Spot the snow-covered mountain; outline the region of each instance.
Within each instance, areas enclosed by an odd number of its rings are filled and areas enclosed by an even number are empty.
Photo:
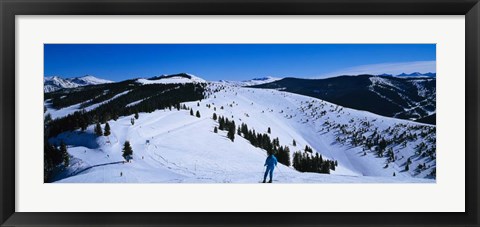
[[[44,77],[44,92],[46,93],[56,91],[65,88],[73,88],[83,86],[91,85],[95,85],[107,83],[112,83],[113,81],[106,80],[94,77],[94,76],[87,75],[82,77],[68,78],[63,78],[56,76],[48,77]]]
[[[194,75],[185,73],[179,73],[181,74],[165,75],[159,76],[146,79],[141,78],[136,80],[138,83],[145,84],[175,84],[196,83],[203,83],[207,82],[203,79]]]
[[[49,138],[50,143],[59,145],[62,141],[67,144],[70,157],[69,166],[56,174],[51,180],[58,182],[146,182],[177,183],[183,182],[202,183],[256,183],[262,180],[266,151],[253,143],[251,138],[241,132],[236,131],[232,142],[226,130],[218,129],[219,121],[213,118],[221,116],[235,122],[236,126],[247,125],[254,133],[268,135],[271,140],[276,139],[279,145],[290,149],[290,160],[294,161],[294,151],[313,158],[318,153],[325,160],[337,161],[338,165],[328,174],[301,172],[292,166],[280,164],[275,173],[274,182],[291,183],[405,182],[434,183],[436,163],[435,145],[436,137],[435,126],[382,116],[337,105],[320,99],[278,90],[243,87],[219,83],[172,83],[142,84],[135,80],[104,86],[91,96],[99,100],[93,102],[84,97],[94,91],[75,91],[46,97],[45,103],[74,98],[83,98],[57,109],[48,106],[46,115],[65,109],[70,113],[82,110],[82,103],[87,103],[90,109],[76,115],[65,115],[50,123],[49,133],[58,132]],[[97,116],[109,123],[111,135],[95,136],[95,125],[89,116]],[[122,154],[124,141],[129,141],[133,150],[133,159],[126,163]],[[85,129],[64,130],[58,126],[87,121]],[[165,107],[150,111],[153,106],[160,105]],[[172,98],[191,101],[172,102]],[[134,113],[140,109],[137,119]],[[194,95],[201,91],[202,97]],[[305,147],[312,148],[311,154]],[[105,129],[105,122],[100,127]]]
[[[377,75],[377,76],[381,76],[388,77],[388,76],[393,77],[402,77],[404,78],[409,77],[414,77],[429,78],[434,78],[436,77],[436,73],[429,72],[427,73],[413,72],[415,73],[408,73],[410,74],[404,73],[394,75],[390,74],[385,74],[387,73]]]
[[[269,83],[253,86],[259,88],[277,89],[318,98],[344,106],[360,110],[365,110],[385,116],[412,120],[425,119],[430,120],[422,122],[433,124],[432,119],[427,117],[435,114],[436,110],[436,77],[400,76],[402,77],[389,76],[357,75],[359,76],[342,76],[323,79],[309,79],[287,78]]]
[[[258,85],[262,84],[269,83],[282,79],[283,78],[274,77],[266,76],[268,77],[254,78],[249,80],[239,81],[221,80],[218,83],[235,86],[249,86]]]

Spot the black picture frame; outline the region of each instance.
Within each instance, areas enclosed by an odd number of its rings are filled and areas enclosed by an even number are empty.
[[[272,225],[295,226],[332,226],[379,225],[438,226],[446,225],[453,226],[479,226],[479,166],[478,143],[479,85],[480,4],[478,0],[296,0],[235,0],[231,1],[219,0],[106,0],[102,1],[80,0],[0,0],[1,45],[0,68],[0,101],[1,111],[0,126],[1,130],[0,143],[1,148],[0,155],[0,223],[4,226],[71,226],[185,226],[192,225],[215,226],[268,226]],[[465,15],[466,67],[466,139],[466,180],[466,212],[462,213],[246,213],[30,213],[15,212],[15,88],[20,85],[15,83],[15,15],[155,15],[157,14],[172,15],[347,15]]]

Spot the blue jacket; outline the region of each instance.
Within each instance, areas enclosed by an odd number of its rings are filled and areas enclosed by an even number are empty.
[[[277,165],[277,161],[276,157],[272,154],[273,155],[269,155],[266,160],[265,163],[265,165],[263,165],[268,167],[266,168],[273,168]]]

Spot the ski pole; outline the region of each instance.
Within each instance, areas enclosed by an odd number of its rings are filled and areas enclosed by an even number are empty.
[[[266,170],[266,166],[263,166],[261,174],[262,179],[261,177],[261,183],[264,179],[264,174]]]
[[[278,171],[281,173],[282,177],[286,178],[285,177],[285,174],[284,176],[283,171],[280,170],[280,167],[277,167]]]

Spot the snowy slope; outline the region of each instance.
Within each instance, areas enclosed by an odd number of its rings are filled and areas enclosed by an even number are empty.
[[[385,116],[403,119],[414,120],[433,115],[436,110],[436,81],[435,77],[401,77],[385,76],[360,75],[356,76],[342,76],[323,79],[310,79],[286,78],[274,82],[253,86],[259,88],[264,88],[281,90],[317,98],[351,108],[368,111]]]
[[[87,76],[82,77],[68,78],[62,78],[57,76],[47,77],[44,78],[44,92],[46,93],[55,91],[64,88],[73,88],[81,86],[94,85],[108,83],[112,83],[112,81],[96,78],[97,77],[87,75]]]
[[[112,83],[113,81],[97,78],[93,76],[87,75],[88,76],[72,78],[71,77],[70,81],[79,85],[80,86],[93,85],[109,83]]]
[[[398,105],[403,110],[394,114],[393,117],[404,116],[410,116],[409,118],[413,120],[432,115],[436,113],[436,88],[428,85],[436,79],[425,76],[417,76],[406,75],[408,76],[401,76],[410,78],[403,82],[413,85],[416,91],[416,96],[421,97],[420,101],[412,100],[408,93],[409,91],[403,88],[403,85],[394,80],[389,80],[388,77],[371,77],[369,78],[372,83],[369,87],[369,90],[375,93],[382,98],[387,100],[391,103]],[[396,101],[390,99],[382,94],[382,90],[395,91],[398,96],[398,100]],[[417,73],[412,75],[418,75]]]
[[[64,108],[58,109],[53,108],[52,105],[51,100],[47,100],[45,101],[45,105],[46,111],[44,115],[50,114],[51,118],[54,119],[61,118],[80,110],[90,111],[95,109],[100,106],[113,100],[128,93],[130,91],[126,91],[120,93],[105,101],[98,103],[82,108],[82,105],[88,103],[90,100],[86,102],[82,103],[75,104]]]
[[[330,175],[314,173],[301,173],[290,167],[279,164],[279,169],[275,171],[275,179],[280,183],[389,182],[436,182],[430,179],[423,179],[429,171],[435,167],[435,161],[422,157],[414,157],[414,148],[421,140],[410,141],[405,147],[396,145],[392,147],[398,159],[385,167],[387,158],[379,158],[371,151],[365,151],[359,146],[352,146],[342,141],[341,129],[345,131],[362,129],[365,135],[371,134],[374,130],[380,132],[392,128],[400,131],[413,127],[410,132],[420,133],[423,127],[435,127],[418,123],[385,117],[366,112],[345,108],[314,98],[273,90],[248,88],[226,85],[222,83],[210,83],[206,99],[199,102],[184,103],[189,107],[201,113],[201,117],[190,116],[189,110],[158,110],[152,113],[140,113],[140,117],[132,126],[130,120],[133,116],[122,117],[115,121],[109,121],[112,131],[111,136],[93,137],[93,126],[89,127],[86,132],[65,132],[49,141],[56,143],[63,141],[69,145],[69,152],[72,158],[70,167],[56,177],[57,182],[159,182],[166,183],[189,182],[216,183],[232,182],[239,183],[256,183],[261,181],[266,154],[264,150],[254,147],[245,139],[237,135],[234,142],[227,139],[225,131],[213,132],[213,128],[219,124],[211,118],[213,113],[235,120],[237,126],[243,123],[261,133],[266,133],[269,126],[272,130],[270,138],[278,137],[281,145],[288,145],[292,154],[308,145],[326,158],[338,161],[339,165]],[[122,163],[121,149],[127,139],[132,145],[134,159],[129,163]],[[414,167],[423,163],[428,163],[428,169],[419,173],[415,172]],[[412,157],[411,171],[404,171],[404,165],[408,157]],[[297,145],[291,144],[295,138]],[[363,125],[369,121],[369,127]],[[391,176],[395,171],[396,177]]]
[[[262,84],[269,83],[282,79],[282,78],[273,77],[267,76],[269,77],[254,78],[249,80],[239,81],[220,80],[218,83],[225,84],[223,85],[240,86],[249,86],[258,85]]]

